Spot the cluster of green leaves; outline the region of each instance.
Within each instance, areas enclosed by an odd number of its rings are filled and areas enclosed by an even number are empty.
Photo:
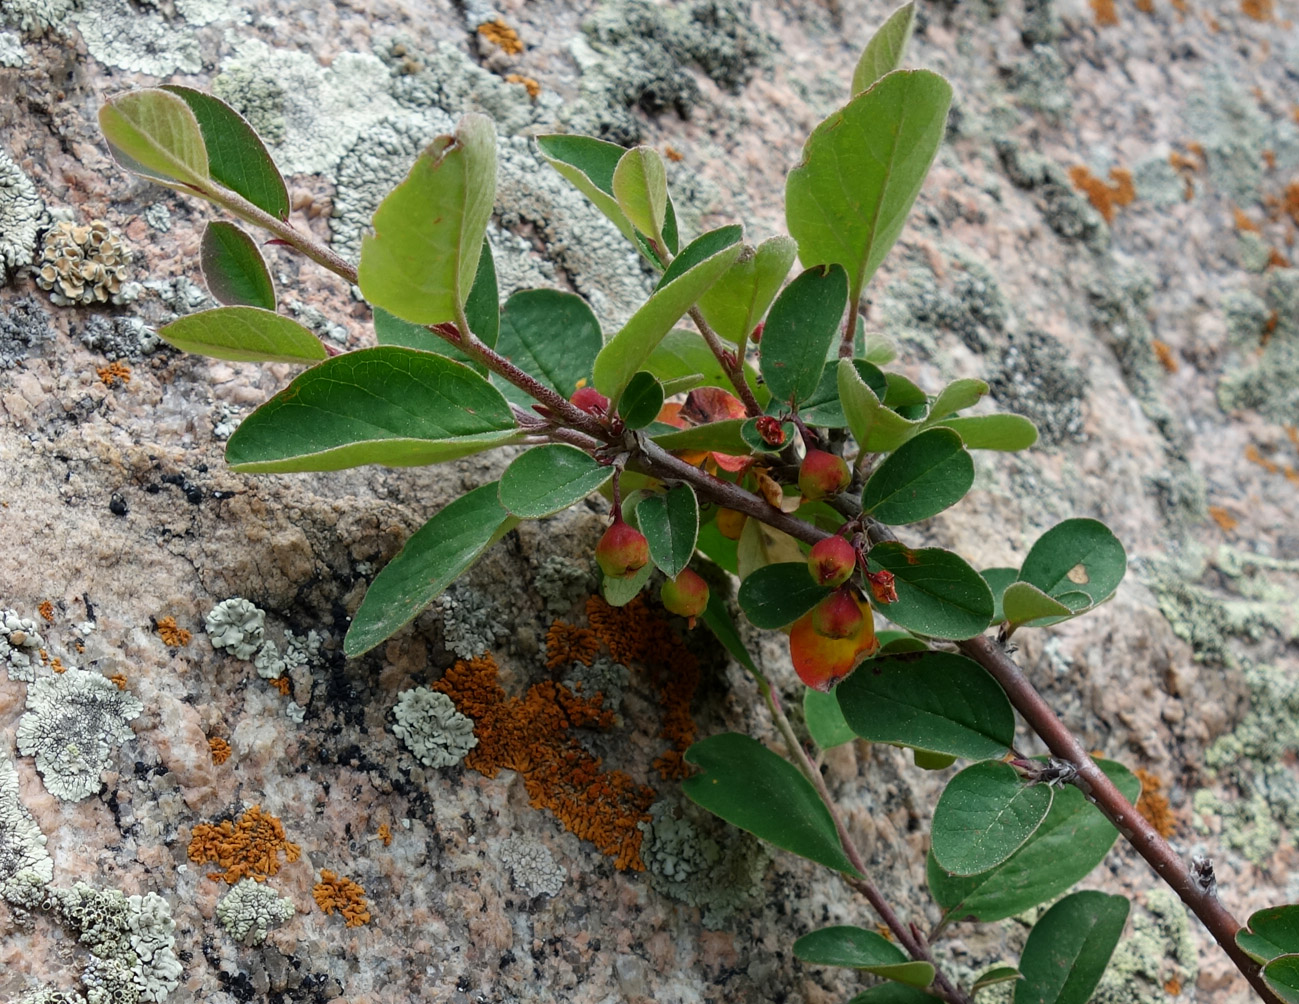
[[[1299,1004],[1299,906],[1288,905],[1260,910],[1249,917],[1248,926],[1237,933],[1236,940],[1240,948],[1263,967],[1262,975],[1270,989],[1286,1004]]]

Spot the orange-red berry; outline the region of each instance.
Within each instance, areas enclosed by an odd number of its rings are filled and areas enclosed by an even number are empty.
[[[631,578],[649,562],[648,540],[618,516],[610,527],[604,533],[596,548],[597,561],[604,574],[612,578]]]
[[[660,595],[663,605],[669,612],[692,619],[703,613],[709,601],[709,588],[704,579],[691,569],[686,568],[674,579],[669,579],[664,582]]]
[[[814,580],[823,586],[836,587],[847,581],[855,569],[857,557],[855,548],[844,537],[832,536],[820,541],[812,547],[808,562],[809,570]]]
[[[817,500],[839,493],[849,486],[851,475],[847,464],[843,458],[825,451],[809,448],[800,468],[798,482],[800,490],[806,500]]]

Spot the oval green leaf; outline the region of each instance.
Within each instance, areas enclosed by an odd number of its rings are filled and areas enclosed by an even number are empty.
[[[690,450],[709,450],[733,456],[745,456],[750,452],[741,432],[744,419],[726,419],[720,421],[673,431],[651,437],[656,444],[669,451]]]
[[[599,353],[593,367],[594,386],[615,403],[633,375],[638,371],[671,328],[694,304],[698,298],[733,262],[739,251],[739,227],[733,227],[735,239],[683,273],[661,284],[655,291]],[[701,236],[682,252],[682,257],[690,256],[693,245],[714,240],[714,233]]]
[[[510,406],[490,384],[464,365],[438,355],[397,347],[376,347],[335,357],[305,372],[244,420],[227,444],[226,459],[233,468],[252,473],[336,470],[366,464],[401,466],[431,464],[462,457],[508,441],[516,434]]]
[[[661,277],[656,287],[656,291],[667,285],[719,252],[738,244],[742,236],[742,226],[733,224],[718,228],[703,234],[684,249],[674,260]],[[736,257],[743,251],[744,246],[740,244],[736,251]]]
[[[926,418],[926,425],[934,425],[941,419],[974,405],[988,393],[989,388],[987,383],[981,380],[969,379],[959,379],[946,386],[930,404]]]
[[[729,387],[729,377],[698,332],[674,327],[664,337],[645,362],[644,369],[665,384],[665,393],[671,394],[684,392],[702,386]],[[760,405],[765,405],[771,395],[758,380],[756,370],[747,362],[744,368],[747,381]],[[670,383],[671,391],[666,390]]]
[[[233,361],[276,361],[303,364],[327,359],[328,353],[315,335],[297,322],[268,310],[255,307],[230,306],[213,309],[183,316],[158,330],[159,336],[180,350]]]
[[[1287,954],[1272,960],[1263,967],[1263,977],[1267,984],[1280,999],[1288,1004],[1299,1004],[1299,954]]]
[[[356,657],[378,645],[416,617],[429,604],[517,522],[499,505],[496,482],[478,487],[443,508],[412,535],[399,554],[380,571],[369,588],[346,635],[343,648],[348,657]]]
[[[918,750],[973,759],[990,759],[1005,755],[1013,742],[1015,725],[1012,707],[997,682],[971,659],[951,653],[926,651],[917,653],[877,657],[841,683],[835,691],[844,718],[855,734],[867,740],[907,746]]]
[[[735,661],[756,677],[758,673],[756,665],[740,637],[726,602],[719,594],[719,590],[711,590],[707,606],[701,619]]]
[[[203,186],[209,179],[208,156],[200,126],[193,112],[182,98],[162,90],[147,89],[129,92],[107,101],[99,110],[99,123],[114,158],[125,168],[161,184],[203,194]]]
[[[648,581],[654,570],[653,563],[648,563],[630,578],[615,578],[602,575],[601,595],[608,604],[615,607],[624,606],[637,596]]]
[[[1063,603],[1047,595],[1035,586],[1029,583],[1016,581],[1007,586],[1002,599],[1004,620],[1016,625],[1030,624],[1042,626],[1059,622],[1074,615],[1073,611]]]
[[[223,221],[209,221],[202,237],[200,252],[201,268],[208,288],[213,297],[223,304],[257,307],[269,311],[276,310],[276,296],[273,282],[264,260],[254,240],[237,225]]]
[[[275,218],[286,221],[290,211],[289,197],[283,178],[266,148],[250,124],[236,111],[214,95],[183,86],[167,84],[162,89],[178,96],[188,105],[200,128],[206,148],[209,172],[212,178]]]
[[[886,542],[873,547],[868,556],[870,571],[888,570],[894,574],[898,599],[894,603],[876,606],[894,624],[922,635],[957,640],[973,637],[985,630],[991,621],[994,608],[991,592],[983,578],[957,554],[938,548],[911,549],[898,542]]]
[[[1021,566],[1019,580],[1033,584],[1048,595],[1057,598],[1067,592],[1082,592],[1090,597],[1093,605],[1107,599],[1119,585],[1126,570],[1126,554],[1122,545],[1108,527],[1095,519],[1069,519],[1046,531],[1035,543]]]
[[[915,14],[915,2],[908,2],[894,11],[867,43],[855,67],[852,82],[852,91],[854,95],[865,91],[886,74],[900,68],[913,30]]]
[[[819,748],[823,750],[830,749],[854,740],[856,736],[845,720],[834,691],[827,693],[808,687],[804,690],[803,706],[805,723],[812,738]]]
[[[601,465],[586,452],[565,444],[546,444],[527,450],[512,461],[500,478],[499,497],[501,505],[512,514],[521,518],[536,519],[559,512],[580,501],[610,479],[613,470],[607,465]]]
[[[724,820],[776,846],[850,875],[859,875],[842,849],[832,817],[808,780],[793,765],[748,736],[726,732],[695,743],[685,752],[685,762],[700,768],[701,772],[682,781],[682,788],[687,797]]]
[[[653,423],[661,411],[665,396],[663,387],[654,376],[645,371],[639,371],[632,378],[619,402],[618,412],[627,429],[641,429]]]
[[[966,417],[950,417],[941,421],[941,426],[957,432],[968,449],[983,449],[1007,452],[1014,452],[1028,449],[1036,443],[1038,436],[1037,428],[1029,419],[1009,413]]]
[[[612,180],[613,191],[618,205],[630,222],[645,235],[658,241],[664,224],[668,199],[665,167],[658,151],[646,146],[638,146],[624,152],[615,168]]]
[[[1238,930],[1235,939],[1242,950],[1260,964],[1285,954],[1299,954],[1299,905],[1284,905],[1257,911],[1249,917],[1247,928]]]
[[[929,518],[959,501],[974,483],[974,463],[957,433],[944,429],[932,429],[918,434],[900,446],[875,470],[863,488],[862,510],[887,525],[903,525]]]
[[[763,566],[744,579],[738,593],[738,601],[747,618],[758,628],[773,629],[784,627],[801,617],[833,591],[818,584],[812,577],[806,563],[782,562]]]
[[[919,988],[927,986],[934,980],[935,968],[927,962],[912,962],[904,952],[878,933],[853,926],[839,925],[814,931],[797,939],[793,946],[794,955],[807,964],[853,968]]]
[[[1009,567],[997,567],[984,570],[980,573],[989,586],[994,600],[994,611],[991,623],[1001,623],[1006,619],[1003,604],[1004,593],[1009,586],[1018,579],[1018,569]]]
[[[882,404],[877,389],[873,389],[863,377],[854,361],[840,360],[837,365],[836,379],[841,403],[848,426],[860,447],[867,453],[889,452],[896,449],[923,427],[922,420],[909,421]]]
[[[1030,932],[1022,953],[1019,967],[1023,977],[1014,989],[1014,1004],[1087,1004],[1100,981],[1123,931],[1129,911],[1129,902],[1125,897],[1094,891],[1081,891],[1065,897],[1055,904],[1039,919]]]
[[[832,265],[827,267],[815,266],[804,271],[782,291],[770,308],[761,339],[760,370],[773,398],[783,403],[800,402],[812,396],[817,390],[830,348],[834,344],[848,301],[848,279],[843,267]]]
[[[873,987],[864,992],[853,997],[847,1004],[933,1004],[938,999],[924,990],[894,982],[888,982]]]
[[[1019,970],[1012,966],[996,966],[986,970],[976,978],[971,987],[971,991],[976,993],[981,989],[1001,983],[1019,980],[1023,978]]]
[[[367,301],[409,321],[424,325],[456,321],[474,284],[486,228],[495,198],[496,174],[495,126],[488,117],[475,113],[462,117],[454,135],[439,135],[420,155],[405,180],[383,199],[373,218],[374,233],[363,238],[357,281]]]
[[[1098,866],[1119,835],[1116,829],[1096,807],[1087,802],[1081,790],[1069,784],[1057,790],[1049,813],[1032,837],[1004,863],[982,874],[963,879],[947,874],[930,855],[927,868],[929,888],[936,902],[953,918],[969,917],[988,922],[1007,918],[1060,895]],[[1126,768],[1115,762],[1098,759],[1094,761],[1131,803],[1140,795],[1140,781]]]
[[[1026,841],[1044,820],[1052,801],[1052,789],[1046,784],[1027,784],[1011,765],[994,760],[987,760],[967,766],[949,781],[935,807],[932,828],[932,852],[940,867],[954,875],[967,876],[982,873],[1003,862]]]
[[[699,529],[699,506],[693,488],[688,484],[680,484],[665,493],[648,497],[638,506],[637,513],[641,531],[647,538],[652,562],[668,577],[674,578],[687,567],[694,552]]]
[[[735,344],[748,337],[763,318],[780,289],[796,257],[797,245],[791,238],[782,235],[766,239],[754,249],[746,248],[732,266],[699,300],[700,311],[719,336]]]
[[[835,263],[842,265],[849,275],[850,300],[854,301],[898,237],[943,138],[952,93],[950,85],[940,75],[927,71],[899,71],[888,74],[817,126],[804,146],[801,162],[789,174],[786,187],[786,215],[788,230],[798,243],[800,259],[805,266]]]
[[[583,380],[589,381],[595,359],[604,342],[598,320],[585,300],[576,294],[555,290],[535,289],[516,292],[507,299],[500,317],[500,332],[496,351],[520,368],[566,398],[570,398]],[[501,388],[506,396],[522,404],[532,405],[533,400],[511,386]]]

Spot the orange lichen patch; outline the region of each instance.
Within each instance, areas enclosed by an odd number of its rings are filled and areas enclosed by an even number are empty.
[[[1240,232],[1261,233],[1261,226],[1250,218],[1244,211],[1237,207],[1233,207],[1233,220],[1236,230]]]
[[[131,379],[131,371],[128,365],[119,361],[96,369],[97,376],[106,386],[111,388],[129,383]]]
[[[175,648],[187,646],[190,642],[192,637],[191,632],[177,626],[174,616],[169,616],[159,619],[156,623],[156,630],[160,638],[167,647]]]
[[[664,154],[671,162],[679,162],[684,159],[684,155],[672,146],[670,145],[664,145]]]
[[[490,654],[455,663],[433,687],[451,697],[459,711],[472,719],[478,743],[465,759],[465,765],[492,779],[502,769],[514,770],[522,776],[531,806],[550,810],[572,834],[592,841],[601,852],[613,858],[618,869],[644,870],[638,853],[643,835],[637,824],[646,820],[656,792],[620,771],[608,771],[568,733],[580,727],[611,728],[615,714],[602,707],[602,697],[584,699],[554,680],[535,684],[521,697],[509,698],[497,681],[498,667]]]
[[[1279,473],[1281,469],[1280,465],[1266,457],[1263,456],[1254,444],[1249,444],[1245,449],[1244,455],[1246,460],[1259,466],[1270,473]]]
[[[1265,165],[1268,170],[1275,170],[1276,166],[1276,155],[1274,150],[1268,149],[1262,150],[1262,157]]]
[[[1269,267],[1286,268],[1290,267],[1290,262],[1276,247],[1270,249],[1269,257],[1265,267]]]
[[[52,623],[54,619],[54,610],[51,601],[45,600],[40,603],[38,607],[38,612],[42,619],[48,623]]]
[[[877,932],[888,941],[894,941],[894,936],[891,929],[885,924],[881,922],[877,922],[875,925]]]
[[[1163,783],[1156,775],[1138,766],[1134,771],[1142,785],[1142,791],[1136,805],[1137,810],[1161,836],[1166,838],[1172,835],[1176,828],[1177,822],[1171,809],[1168,797],[1162,791]]]
[[[1194,171],[1199,169],[1199,162],[1195,159],[1173,149],[1169,155],[1169,164],[1179,171]]]
[[[1182,989],[1182,985],[1180,980],[1175,976],[1169,978],[1164,985],[1165,991],[1171,996],[1180,996]]]
[[[535,100],[539,96],[541,89],[539,82],[532,78],[516,73],[506,75],[505,80],[509,83],[517,84],[523,86],[531,99]]]
[[[1295,448],[1299,451],[1299,427],[1293,426],[1284,426],[1287,437]]]
[[[1099,26],[1117,26],[1120,22],[1114,0],[1089,0],[1094,15],[1095,23]]]
[[[1184,15],[1189,12],[1189,5],[1188,0],[1171,0],[1172,5],[1180,14]]]
[[[54,657],[51,661],[50,665],[53,672],[59,674],[66,672],[66,668],[58,657]]]
[[[600,640],[591,629],[580,627],[556,620],[551,626],[546,635],[547,668],[553,669],[569,665],[574,662],[580,662],[587,666],[592,664],[600,648]]]
[[[1148,15],[1153,15],[1155,11],[1153,0],[1136,0],[1136,6],[1139,11]]]
[[[325,914],[329,915],[336,911],[344,917],[347,928],[356,927],[369,923],[371,915],[368,910],[363,886],[343,876],[339,876],[327,869],[321,871],[321,881],[313,887],[313,898]]]
[[[1238,520],[1224,507],[1210,505],[1207,510],[1211,517],[1223,531],[1229,532],[1235,528],[1238,524]]]
[[[127,685],[127,679],[125,675],[121,673],[117,673],[107,678],[116,685],[118,689],[124,691]]]
[[[1241,0],[1241,11],[1247,16],[1257,21],[1271,21],[1273,17],[1273,0]]]
[[[282,696],[290,696],[292,685],[288,676],[281,676],[270,681],[272,687],[278,691]]]
[[[1299,225],[1299,181],[1294,181],[1287,186],[1281,201],[1281,210],[1290,216],[1295,225]]]
[[[391,846],[393,838],[389,824],[383,823],[378,828],[377,835],[385,847]]]
[[[1130,171],[1120,168],[1114,168],[1109,172],[1110,182],[1108,183],[1094,176],[1086,167],[1079,165],[1070,169],[1069,174],[1070,180],[1074,187],[1085,194],[1091,203],[1107,222],[1112,222],[1116,207],[1129,205],[1135,198],[1135,189]]]
[[[517,32],[503,21],[498,19],[481,23],[477,29],[478,33],[501,49],[509,55],[517,55],[523,52],[524,46]]]
[[[1279,313],[1273,310],[1265,322],[1261,343],[1265,346],[1274,333],[1279,323]]]
[[[188,858],[197,863],[214,862],[225,871],[209,873],[209,879],[223,880],[232,885],[244,878],[262,881],[278,872],[281,866],[280,854],[287,863],[297,861],[300,855],[300,846],[286,840],[281,820],[253,805],[235,820],[224,820],[218,824],[201,823],[194,827],[188,850]]]
[[[1216,33],[1220,32],[1221,28],[1220,22],[1214,17],[1206,13],[1204,16],[1204,20],[1206,25],[1211,32]]]
[[[212,761],[217,765],[222,765],[232,756],[232,749],[228,742],[223,738],[217,737],[211,737],[208,742],[210,748]]]
[[[1173,349],[1166,343],[1155,338],[1152,342],[1152,347],[1161,366],[1170,373],[1178,372],[1179,364]]]

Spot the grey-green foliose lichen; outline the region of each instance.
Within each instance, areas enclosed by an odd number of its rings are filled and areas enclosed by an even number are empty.
[[[562,888],[567,876],[566,870],[556,862],[549,849],[535,839],[515,834],[505,840],[500,849],[500,859],[511,871],[515,885],[533,897],[542,895],[555,896]]]
[[[296,911],[291,900],[281,896],[265,884],[246,877],[232,887],[216,905],[217,920],[229,936],[236,941],[250,945],[260,945],[266,940],[270,931],[291,919]]]
[[[250,660],[265,644],[264,627],[266,614],[249,601],[240,597],[233,597],[219,603],[206,615],[205,624],[211,645],[217,649],[225,649],[237,658]]]
[[[450,697],[443,693],[432,691],[424,686],[401,692],[394,710],[395,723],[392,730],[420,762],[431,767],[446,767],[459,763],[477,744],[472,720],[457,711]]]
[[[1,609],[0,614],[0,663],[4,663],[10,680],[29,682],[35,680],[35,667],[39,659],[39,652],[43,642],[34,620],[20,617],[13,609]]]
[[[34,185],[4,149],[0,149],[0,285],[5,284],[17,269],[32,264],[36,251],[37,235],[49,222],[45,206]]]

